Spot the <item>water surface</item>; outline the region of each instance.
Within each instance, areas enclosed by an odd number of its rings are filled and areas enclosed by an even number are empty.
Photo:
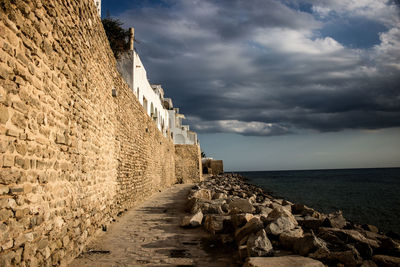
[[[400,168],[380,168],[378,169],[347,169],[335,170],[277,171],[237,172],[248,178],[250,182],[263,188],[268,192],[275,196],[284,198],[292,202],[305,204],[321,212],[328,213],[338,210],[342,210],[346,219],[362,224],[366,223],[375,225],[384,231],[393,231],[400,232]]]

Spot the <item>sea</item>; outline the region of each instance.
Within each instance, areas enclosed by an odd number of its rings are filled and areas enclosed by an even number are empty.
[[[338,210],[342,211],[345,218],[355,223],[364,224],[371,224],[376,226],[383,232],[393,231],[400,234],[400,168],[369,168],[367,169],[350,169],[316,170],[276,171],[268,171],[236,172],[248,178],[248,182],[261,187],[268,193],[275,197],[282,198],[295,203],[302,203],[319,211],[325,213],[330,213]]]

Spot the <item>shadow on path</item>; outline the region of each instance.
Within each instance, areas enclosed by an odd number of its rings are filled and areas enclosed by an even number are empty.
[[[117,222],[113,223],[107,232],[90,244],[84,253],[73,261],[70,266],[78,267],[93,266],[97,267],[122,266],[208,266],[239,266],[236,262],[236,249],[222,246],[201,228],[191,229],[184,229],[179,226],[181,217],[185,215],[184,208],[186,201],[186,196],[192,185],[175,185],[170,188],[153,196],[133,209],[125,213]]]

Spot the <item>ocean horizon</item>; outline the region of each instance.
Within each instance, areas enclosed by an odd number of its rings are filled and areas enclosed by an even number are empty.
[[[355,223],[364,224],[371,224],[376,226],[384,232],[392,231],[400,233],[400,167],[394,167],[392,168],[361,168],[339,169],[299,170],[255,171],[242,171],[234,172],[242,175],[248,179],[248,182],[261,187],[268,193],[276,197],[283,198],[295,203],[299,203],[304,204],[317,210],[324,213],[329,213],[341,210],[345,218]]]

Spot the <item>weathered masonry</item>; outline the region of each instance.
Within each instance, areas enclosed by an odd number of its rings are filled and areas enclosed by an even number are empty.
[[[201,150],[176,148],[169,136],[165,137],[117,71],[115,59],[110,48],[93,0],[14,1],[0,0],[0,258],[0,266],[38,266],[65,265],[82,251],[85,245],[113,220],[117,214],[143,200],[154,193],[177,182],[177,166],[180,171],[179,179],[183,181],[201,180],[199,157]],[[179,152],[191,154],[192,161]]]

